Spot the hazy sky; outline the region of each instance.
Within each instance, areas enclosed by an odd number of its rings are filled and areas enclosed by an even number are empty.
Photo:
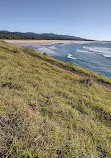
[[[52,33],[65,34],[78,36],[91,39],[107,40],[111,40],[111,0],[0,0],[0,30],[18,31],[27,32],[46,33],[44,32],[50,33],[48,32]]]

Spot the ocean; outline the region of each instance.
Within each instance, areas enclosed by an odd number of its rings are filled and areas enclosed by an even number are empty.
[[[111,78],[111,42],[99,42],[93,41],[89,42],[85,41],[80,41],[76,42],[66,42],[54,43],[28,44],[19,44],[19,46],[25,47],[29,47],[37,50],[42,53],[48,53],[46,54],[57,59],[64,60],[62,61],[68,62],[75,65],[85,68],[97,73]]]

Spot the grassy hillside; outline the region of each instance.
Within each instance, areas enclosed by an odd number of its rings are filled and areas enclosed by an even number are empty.
[[[70,69],[71,65],[68,67],[67,63],[51,58],[29,49],[22,49],[7,43],[0,41],[0,129],[0,157],[15,158],[57,158],[62,158],[66,157],[71,158],[99,158],[111,157],[111,90],[93,81],[91,74],[86,70],[89,74],[81,76],[69,71],[65,70],[63,66]],[[30,53],[39,57],[38,59],[23,53],[25,52]],[[55,66],[59,63],[62,67],[62,68]],[[107,78],[107,82],[110,84],[111,80]],[[80,72],[81,68],[76,67]]]

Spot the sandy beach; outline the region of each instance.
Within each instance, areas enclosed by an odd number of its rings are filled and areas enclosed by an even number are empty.
[[[61,43],[64,42],[62,43],[67,42],[75,42],[73,43],[80,41],[78,40],[4,40],[4,41],[14,44],[27,44],[31,43],[29,44],[40,43]]]

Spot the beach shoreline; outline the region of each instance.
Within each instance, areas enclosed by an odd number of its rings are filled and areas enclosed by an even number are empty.
[[[78,42],[85,42],[81,40],[3,40],[5,41],[12,44],[34,44],[47,43],[64,43],[67,42],[65,43],[70,42],[75,42],[73,43]]]

